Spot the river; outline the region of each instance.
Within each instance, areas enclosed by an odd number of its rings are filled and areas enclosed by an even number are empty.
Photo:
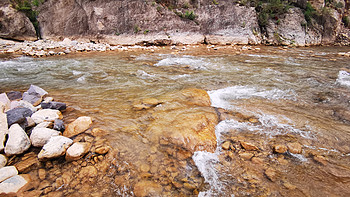
[[[201,196],[350,196],[350,76],[343,68],[350,68],[349,57],[339,56],[338,52],[350,52],[350,47],[325,47],[291,48],[255,46],[247,48],[237,47],[226,47],[210,48],[203,46],[196,46],[177,51],[166,47],[155,50],[132,50],[121,52],[91,53],[72,54],[60,57],[34,58],[25,57],[7,58],[0,59],[0,93],[12,90],[25,90],[32,84],[38,85],[50,93],[57,100],[68,103],[71,113],[69,118],[84,115],[92,116],[96,125],[110,132],[108,139],[112,146],[122,153],[120,157],[133,168],[139,168],[154,151],[155,144],[148,145],[139,137],[144,134],[123,132],[123,128],[137,124],[139,116],[131,107],[134,102],[146,98],[155,98],[168,93],[190,88],[205,89],[208,93],[213,107],[255,118],[259,121],[241,121],[234,118],[221,121],[216,127],[216,134],[218,146],[214,154],[198,150],[192,158],[194,162],[192,167],[198,169],[204,182],[199,190],[189,194],[190,188],[178,188],[173,182],[169,189],[165,187],[157,195],[163,196],[170,195],[178,196],[195,194]],[[252,142],[260,148],[259,153],[254,153],[253,157],[263,158],[260,162],[252,162],[252,158],[237,150],[234,157],[220,146],[226,141],[237,147],[242,140]],[[287,152],[283,154],[272,153],[272,146],[279,144],[287,144],[296,142],[302,145],[302,153],[298,154]],[[133,195],[132,186],[121,187],[113,183],[113,194],[123,196]],[[272,175],[266,169],[272,169]]]

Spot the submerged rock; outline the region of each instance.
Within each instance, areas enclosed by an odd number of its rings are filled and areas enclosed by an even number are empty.
[[[51,137],[56,136],[57,136],[61,133],[59,131],[47,128],[40,128],[35,127],[32,131],[30,136],[30,140],[31,140],[33,146],[37,147],[41,147],[45,145]]]
[[[6,155],[15,155],[20,154],[29,149],[29,148],[31,144],[29,139],[27,135],[23,129],[17,124],[15,124],[10,127],[8,136],[9,136],[5,147],[5,151]]]
[[[134,189],[134,193],[136,197],[157,196],[158,195],[159,195],[162,190],[162,186],[156,182],[143,180],[135,184]]]
[[[12,109],[6,112],[7,116],[7,120],[8,126],[10,126],[16,123],[19,124],[21,124],[25,122],[26,121],[26,117],[30,117],[32,115],[32,111],[30,109],[26,108],[14,108],[16,109]]]
[[[55,137],[51,137],[47,143],[47,144],[44,145],[38,156],[39,159],[46,159],[55,158],[64,155],[67,149],[73,142],[73,140],[63,136],[53,136]]]
[[[53,122],[57,119],[62,119],[63,117],[60,111],[59,110],[47,109],[42,109],[44,110],[40,110],[34,113],[31,117],[35,122],[37,124],[44,122]]]
[[[73,121],[72,123],[68,124],[63,134],[64,136],[68,137],[72,137],[81,133],[85,131],[89,128],[91,127],[92,123],[92,117],[82,116]]]
[[[66,160],[70,161],[73,160],[77,160],[84,156],[89,150],[90,144],[85,142],[77,142],[75,143],[67,149],[66,156]]]
[[[259,148],[251,143],[241,141],[240,143],[242,147],[246,150],[251,151],[255,151],[259,150]]]

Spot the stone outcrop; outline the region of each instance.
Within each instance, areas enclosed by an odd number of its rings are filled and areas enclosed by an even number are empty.
[[[4,3],[0,3],[0,38],[19,40],[28,40],[32,41],[37,40],[36,32],[34,27],[30,21],[28,17],[25,16],[25,14],[18,11],[13,8],[8,4]]]

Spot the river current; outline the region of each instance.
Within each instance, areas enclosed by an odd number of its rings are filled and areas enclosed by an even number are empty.
[[[5,58],[0,60],[0,93],[12,90],[25,90],[32,84],[37,85],[49,92],[57,100],[65,102],[70,106],[71,116],[86,115],[93,117],[95,124],[110,132],[108,139],[112,146],[124,153],[125,162],[139,164],[146,160],[147,149],[137,137],[129,138],[128,134],[120,131],[137,121],[135,113],[130,106],[136,101],[146,98],[155,97],[189,88],[197,88],[206,90],[211,98],[211,106],[257,118],[259,124],[229,118],[220,122],[216,127],[217,148],[214,153],[202,151],[195,152],[192,158],[203,178],[205,184],[197,194],[203,196],[350,196],[350,75],[346,69],[350,69],[349,57],[339,56],[338,52],[348,52],[350,48],[338,47],[285,48],[275,47],[251,47],[251,51],[241,47],[209,48],[202,45],[181,50],[176,50],[166,47],[153,50],[132,50],[120,52],[92,53],[84,53],[60,57],[32,58],[27,57]],[[274,169],[277,175],[273,179],[266,171],[257,172],[255,165],[248,162],[229,158],[221,147],[222,143],[230,139],[232,143],[237,139],[256,143],[261,147],[287,143],[296,141],[302,145],[303,150],[301,154],[288,153],[284,154],[254,155],[264,157],[263,165]],[[122,196],[134,195],[129,189],[115,187],[115,194]],[[183,190],[179,189],[174,194],[181,196]]]

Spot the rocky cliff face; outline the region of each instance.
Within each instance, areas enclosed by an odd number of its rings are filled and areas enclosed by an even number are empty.
[[[61,40],[66,37],[96,42],[106,42],[112,44],[195,44],[199,43],[218,44],[291,44],[301,46],[307,45],[330,44],[337,42],[349,43],[349,28],[346,28],[342,20],[348,13],[348,2],[341,0],[334,0],[335,3],[327,5],[322,1],[314,0],[310,2],[320,14],[316,14],[311,26],[310,21],[306,21],[304,15],[307,4],[306,0],[290,1],[291,7],[288,11],[277,16],[268,18],[267,25],[263,29],[259,23],[259,15],[261,11],[258,6],[249,2],[245,5],[226,0],[209,1],[193,0],[109,0],[47,0],[35,9],[39,12],[38,19],[41,35],[45,39]],[[17,24],[17,31],[1,28],[1,32],[7,32],[7,38],[14,38],[23,35],[31,29],[27,27],[25,32]],[[29,27],[29,19],[23,23]],[[1,37],[5,37],[5,33],[1,33]],[[1,10],[3,11],[7,8],[3,6]]]

